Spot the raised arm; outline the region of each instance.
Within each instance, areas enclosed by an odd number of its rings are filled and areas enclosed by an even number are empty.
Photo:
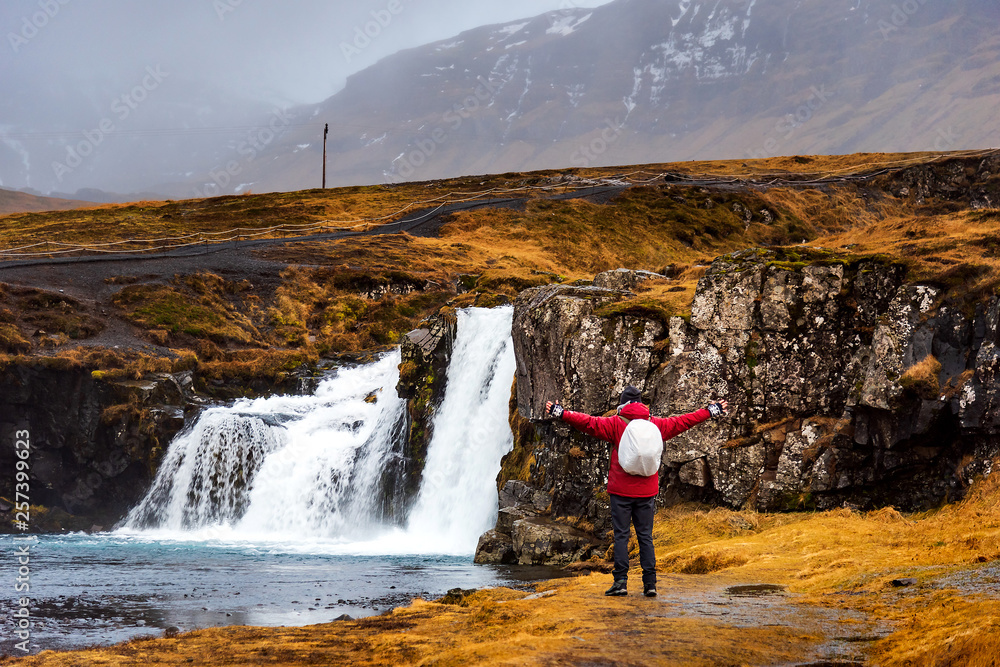
[[[554,403],[550,401],[546,403],[546,412],[570,425],[577,430],[607,442],[615,442],[619,429],[624,427],[624,422],[618,417],[596,417],[582,413],[565,410],[558,402]]]
[[[665,418],[651,417],[651,421],[660,429],[663,439],[667,440],[689,429],[694,426],[710,419],[723,417],[728,411],[728,403],[725,399],[718,402],[710,402],[706,407],[691,413]]]

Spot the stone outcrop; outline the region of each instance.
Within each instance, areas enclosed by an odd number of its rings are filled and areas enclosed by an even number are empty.
[[[508,533],[503,533],[496,529],[490,529],[480,537],[477,545],[474,562],[480,564],[508,565],[518,563],[518,557],[513,548],[513,537]]]
[[[514,522],[512,529],[512,547],[518,558],[517,563],[523,565],[563,565],[589,558],[594,551],[600,548],[599,543],[587,533],[545,518],[524,518]]]
[[[521,293],[516,302],[513,326],[515,355],[517,359],[517,406],[522,416],[532,420],[543,419],[546,400],[561,398],[565,404],[603,412],[614,405],[625,386],[644,384],[653,360],[654,344],[667,334],[663,323],[640,316],[615,312],[615,304],[634,294],[630,292],[589,287],[555,285],[533,288]]]
[[[662,279],[667,276],[647,271],[623,269],[604,272],[597,275],[593,282],[593,286],[605,289],[624,291],[630,291],[634,290],[643,283],[649,280]]]
[[[618,307],[626,292],[553,286],[526,290],[515,303],[514,340],[518,358],[516,401],[518,416],[531,422],[517,431],[514,456],[532,462],[524,481],[552,497],[551,514],[587,517],[599,532],[607,528],[606,485],[608,446],[544,417],[544,401],[558,398],[570,409],[597,415],[613,409],[625,384],[638,386],[655,415],[692,412],[712,399],[727,397],[732,406],[729,418],[700,425],[666,443],[659,501],[695,500],[765,510],[834,506],[922,508],[959,496],[974,476],[987,471],[1000,450],[1000,299],[979,304],[974,313],[950,303],[938,285],[907,284],[904,266],[874,259],[852,259],[803,248],[798,257],[754,249],[719,258],[698,285],[689,321],[675,316],[668,324]]]
[[[995,177],[1000,170],[1000,155],[992,154],[984,157],[954,158],[905,168],[874,179],[876,185],[902,199],[910,199],[919,204],[934,200],[949,202],[960,202],[971,209],[994,208],[1000,205],[1000,181]]]
[[[443,399],[447,378],[447,372],[457,331],[457,318],[453,309],[443,309],[441,312],[424,320],[419,328],[406,334],[401,343],[400,379],[397,388],[398,395],[407,400],[407,422],[408,434],[404,451],[399,461],[401,469],[390,473],[403,481],[403,497],[399,500],[404,508],[418,491],[428,446],[431,440],[433,419],[437,407]]]
[[[0,448],[0,469],[15,470],[14,432],[28,431],[32,447],[29,460],[31,505],[46,508],[36,512],[30,526],[37,531],[88,530],[94,525],[109,529],[142,497],[171,438],[185,425],[185,408],[198,404],[191,392],[191,373],[155,375],[140,381],[115,381],[96,378],[88,371],[11,365],[0,374],[0,438],[6,445]]]
[[[551,496],[522,481],[508,480],[500,491],[500,506],[496,526],[481,536],[476,550],[475,563],[484,564],[561,565],[588,558],[596,551],[603,548],[600,541],[593,534],[551,519]]]

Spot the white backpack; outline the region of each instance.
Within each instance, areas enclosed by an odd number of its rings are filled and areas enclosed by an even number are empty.
[[[663,441],[659,428],[650,421],[643,419],[635,419],[628,422],[618,447],[618,460],[620,465],[627,474],[645,477],[651,476],[657,472],[661,463],[663,448]]]

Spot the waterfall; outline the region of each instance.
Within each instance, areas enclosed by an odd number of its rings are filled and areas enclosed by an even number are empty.
[[[406,539],[411,546],[425,552],[434,545],[450,553],[472,553],[480,535],[495,523],[497,508],[496,478],[502,457],[514,446],[508,419],[508,407],[515,370],[515,360],[510,332],[513,308],[506,308],[471,312],[459,311],[458,334],[450,364],[445,396],[433,422],[432,440],[428,452],[419,493],[409,519]]]
[[[387,519],[378,512],[380,498],[386,491],[382,472],[401,451],[404,423],[404,402],[396,395],[399,355],[397,350],[372,364],[344,369],[322,383],[312,396],[282,396],[240,401],[232,406],[207,409],[193,426],[172,442],[148,494],[126,519],[126,527],[186,531],[215,527],[235,528],[237,533],[311,536],[316,537],[360,535]]]
[[[182,535],[193,539],[219,537],[242,540],[324,543],[328,550],[350,553],[472,553],[479,535],[495,521],[497,499],[495,481],[502,457],[513,445],[506,412],[515,365],[510,335],[512,308],[461,310],[444,399],[436,412],[419,492],[405,520],[398,507],[405,440],[405,404],[396,394],[400,356],[398,349],[371,364],[341,369],[323,382],[312,396],[277,396],[208,409],[171,443],[148,494],[127,516],[123,531]]]

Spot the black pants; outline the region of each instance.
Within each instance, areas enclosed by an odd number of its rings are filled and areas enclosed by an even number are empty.
[[[610,505],[614,538],[614,563],[613,576],[615,581],[627,579],[629,567],[629,550],[630,524],[634,525],[639,547],[639,554],[644,586],[656,586],[656,564],[652,534],[655,509],[655,497],[643,498],[632,498],[610,494]]]

